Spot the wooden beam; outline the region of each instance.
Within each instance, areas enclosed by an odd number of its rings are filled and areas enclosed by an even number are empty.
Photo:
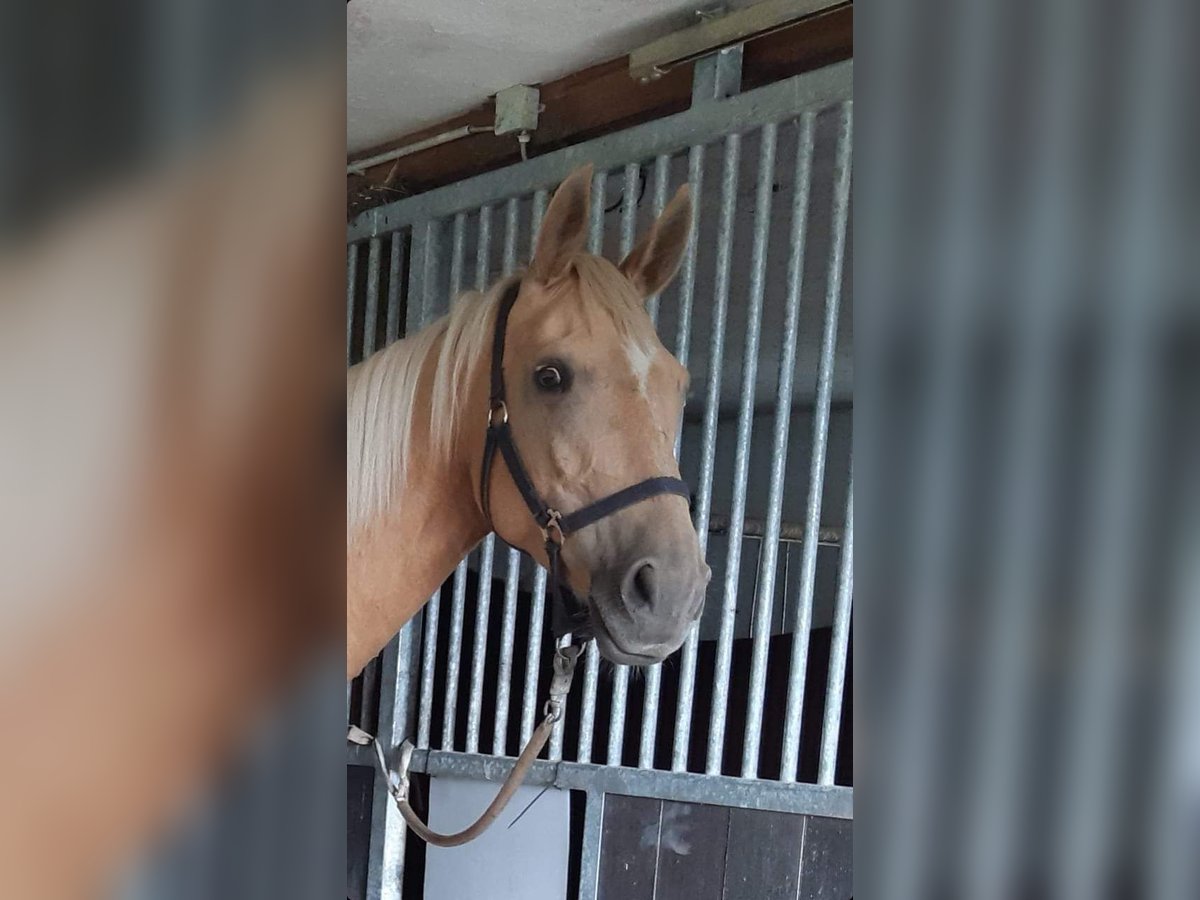
[[[604,62],[540,86],[544,112],[527,148],[531,157],[685,109],[690,105],[693,63],[685,63],[644,84],[629,76],[629,56]],[[520,161],[519,145],[514,135],[479,134],[368,169],[364,175],[348,175],[348,213],[351,217],[368,208]],[[852,57],[853,5],[846,5],[745,43],[742,87],[749,89]],[[465,125],[490,125],[493,117],[492,105],[488,101],[450,119],[358,154],[368,157]]]

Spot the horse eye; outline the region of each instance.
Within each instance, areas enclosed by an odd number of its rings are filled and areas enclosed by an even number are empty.
[[[550,365],[539,366],[535,371],[535,381],[539,389],[550,392],[556,392],[565,389],[565,380],[563,372],[558,366]]]

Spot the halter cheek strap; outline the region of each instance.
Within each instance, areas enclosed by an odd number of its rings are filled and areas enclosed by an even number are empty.
[[[503,358],[508,318],[519,294],[521,282],[516,279],[506,290],[499,304],[493,338],[488,424],[481,470],[480,498],[484,514],[491,521],[489,490],[491,472],[495,455],[499,451],[522,498],[543,535],[549,564],[549,581],[555,602],[552,612],[552,628],[558,637],[568,632],[585,639],[588,635],[586,606],[573,593],[561,575],[561,546],[568,536],[630,506],[659,495],[675,495],[690,499],[690,491],[686,483],[676,477],[658,476],[649,478],[606,496],[566,516],[546,503],[535,488],[516,446],[509,422],[503,374]]]

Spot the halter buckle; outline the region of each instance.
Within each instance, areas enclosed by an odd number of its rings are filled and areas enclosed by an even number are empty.
[[[488,414],[488,424],[489,428],[496,428],[507,424],[508,420],[508,412],[506,404],[504,400],[496,400],[491,403]]]
[[[541,530],[544,538],[548,543],[553,542],[561,546],[565,539],[561,524],[562,514],[558,511],[549,507],[545,512],[547,521],[545,526]],[[557,533],[557,539],[551,537],[551,528]]]

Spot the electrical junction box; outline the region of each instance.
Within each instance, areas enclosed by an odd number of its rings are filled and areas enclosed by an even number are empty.
[[[526,85],[514,85],[498,92],[495,96],[495,115],[494,134],[499,135],[534,131],[537,126],[540,107],[540,93],[537,88]]]

